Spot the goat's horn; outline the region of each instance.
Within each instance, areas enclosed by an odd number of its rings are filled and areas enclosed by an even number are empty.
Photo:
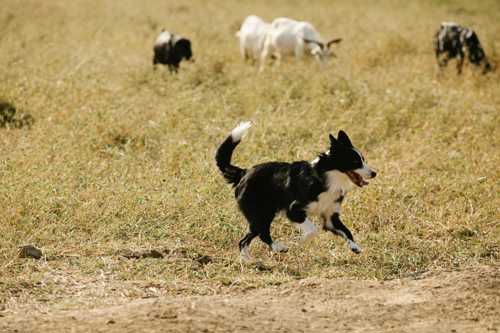
[[[342,38],[336,38],[334,39],[333,39],[329,41],[328,40],[327,47],[330,47],[332,44],[341,42],[342,40]]]
[[[320,42],[315,40],[311,40],[309,39],[303,38],[304,42],[308,43],[312,43],[316,44],[322,48],[324,47],[324,44]]]

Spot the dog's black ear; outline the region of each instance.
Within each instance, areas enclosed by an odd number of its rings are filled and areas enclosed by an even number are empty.
[[[336,145],[338,143],[337,138],[336,140],[332,134],[329,134],[330,144],[332,147]]]
[[[342,144],[348,147],[353,147],[353,146],[349,138],[345,132],[341,130],[340,130],[338,134],[338,141]]]

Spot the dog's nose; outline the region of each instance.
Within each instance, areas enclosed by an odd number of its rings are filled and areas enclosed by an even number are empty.
[[[377,174],[375,171],[371,171],[371,178],[375,178]]]

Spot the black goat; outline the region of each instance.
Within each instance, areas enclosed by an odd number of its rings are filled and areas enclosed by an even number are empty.
[[[192,56],[191,44],[190,40],[179,35],[167,31],[163,29],[155,41],[154,48],[153,65],[155,69],[157,64],[162,64],[168,66],[170,72],[177,72],[180,63],[183,59],[190,60]]]
[[[461,26],[453,22],[443,22],[434,37],[434,47],[437,61],[440,68],[445,67],[450,59],[458,57],[457,68],[458,75],[462,72],[463,63],[466,56],[471,64],[483,67],[483,73],[489,72],[492,68],[476,34],[472,29]]]

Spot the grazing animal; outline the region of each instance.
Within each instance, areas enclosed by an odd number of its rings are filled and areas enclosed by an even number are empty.
[[[215,159],[223,176],[235,189],[235,195],[239,208],[249,223],[249,231],[239,243],[240,254],[243,261],[251,260],[249,249],[251,241],[258,236],[275,252],[284,252],[288,249],[285,245],[273,240],[270,234],[270,226],[276,214],[281,211],[285,212],[288,219],[303,232],[302,241],[307,241],[317,234],[316,225],[309,220],[308,215],[318,215],[322,221],[323,228],[344,238],[352,252],[361,253],[361,248],[354,240],[351,231],[340,221],[341,205],[348,191],[355,185],[361,187],[369,184],[364,180],[376,177],[376,172],[367,165],[361,152],[353,146],[345,131],[339,131],[337,139],[330,134],[330,146],[328,151],[319,155],[314,161],[276,162],[269,162],[255,165],[251,168],[245,169],[231,164],[232,153],[250,127],[250,122],[244,122],[237,126],[218,148]]]
[[[157,64],[162,64],[168,66],[170,72],[178,72],[179,64],[183,59],[190,60],[192,57],[191,43],[189,39],[167,31],[163,29],[157,38],[154,45],[153,65],[155,69]]]
[[[491,70],[491,66],[481,45],[476,33],[472,29],[458,25],[457,23],[451,22],[443,22],[434,37],[434,46],[437,62],[440,69],[446,66],[449,60],[453,58],[457,58],[457,70],[458,74],[461,74],[463,66],[464,60],[466,58],[474,65],[483,67],[483,73],[486,73]]]
[[[259,17],[254,15],[249,15],[251,16],[246,17],[236,35],[239,39],[240,45],[240,51],[241,55],[244,60],[250,59],[253,60],[257,60],[259,59],[263,49],[265,39],[268,31],[271,25]]]
[[[297,58],[301,58],[304,54],[312,56],[322,64],[329,58],[336,55],[330,49],[331,45],[338,43],[343,39],[337,38],[324,42],[321,36],[310,22],[296,21],[291,18],[276,18],[271,24],[265,39],[264,46],[261,56],[261,69],[262,69],[269,54],[273,55],[279,62],[283,56],[293,55]]]

